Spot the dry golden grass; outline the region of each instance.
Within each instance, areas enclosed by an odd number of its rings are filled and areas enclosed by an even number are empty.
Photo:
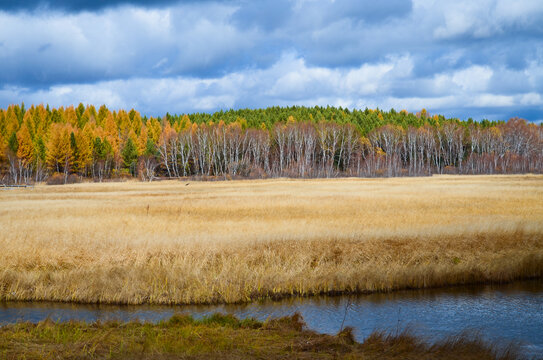
[[[234,181],[226,182],[179,182],[82,184],[61,186],[44,186],[0,192],[0,300],[44,300],[112,303],[192,303],[248,301],[259,297],[356,291],[379,291],[491,281],[503,281],[543,275],[543,176],[526,175],[522,176],[437,176],[426,178]]]

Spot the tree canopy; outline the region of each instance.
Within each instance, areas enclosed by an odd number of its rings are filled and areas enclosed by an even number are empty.
[[[102,179],[121,176],[139,176],[143,178],[193,176],[248,177],[290,176],[295,177],[366,176],[385,176],[420,175],[436,173],[486,173],[541,172],[543,152],[542,127],[517,118],[506,121],[465,121],[430,113],[424,109],[419,112],[374,109],[352,110],[335,107],[306,107],[300,106],[220,111],[212,114],[202,113],[145,117],[135,109],[110,111],[106,106],[80,105],[52,109],[48,106],[34,105],[27,108],[22,104],[0,109],[0,177],[5,182],[43,181],[55,173]]]

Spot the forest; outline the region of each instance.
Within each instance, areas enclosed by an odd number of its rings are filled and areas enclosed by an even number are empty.
[[[0,109],[0,181],[4,184],[17,184],[47,181],[51,183],[76,182],[86,177],[98,181],[110,179],[136,177],[148,181],[158,178],[194,177],[223,179],[285,177],[301,178],[421,176],[435,174],[474,174],[541,173],[543,169],[543,127],[518,118],[502,121],[467,121],[430,114],[424,109],[417,113],[403,111],[373,109],[355,110],[332,107],[276,107],[222,111],[211,114],[203,113],[146,117],[133,109],[112,111],[105,106],[82,105],[56,108],[42,105],[27,107],[23,104]]]

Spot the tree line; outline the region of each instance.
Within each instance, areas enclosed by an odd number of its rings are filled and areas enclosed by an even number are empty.
[[[160,177],[207,177],[234,178],[297,177],[301,178],[351,176],[364,177],[387,176],[416,176],[440,173],[481,174],[543,172],[543,127],[518,118],[507,121],[467,121],[430,114],[424,109],[416,114],[403,111],[373,109],[353,110],[331,107],[271,107],[266,109],[221,111],[213,114],[166,115],[162,117],[143,117],[135,109],[111,111],[104,105],[96,109],[93,105],[51,109],[43,104],[26,109],[23,103],[0,110],[0,177],[3,183],[27,183],[56,178],[66,183],[70,177],[85,177],[99,180],[129,176],[150,180]]]

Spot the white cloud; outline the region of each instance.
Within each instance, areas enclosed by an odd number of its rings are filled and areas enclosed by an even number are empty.
[[[468,68],[457,71],[452,75],[452,81],[466,91],[486,91],[488,83],[492,76],[493,72],[489,67],[477,66],[473,66]]]
[[[446,109],[452,106],[457,106],[460,101],[461,100],[457,97],[448,94],[448,96],[426,97],[404,97],[400,98],[396,97],[388,97],[383,99],[381,108],[387,109],[391,108],[400,109],[406,109],[410,111],[417,111],[423,108],[429,110]]]
[[[503,95],[487,94],[481,94],[474,97],[470,103],[471,106],[478,107],[496,107],[513,106],[515,103],[515,98],[512,96]]]
[[[432,2],[430,6],[425,8],[425,10],[443,17],[443,23],[435,29],[433,33],[435,37],[445,39],[465,35],[472,36],[475,38],[487,38],[493,36],[502,34],[512,27],[516,27],[520,29],[528,27],[538,23],[543,13],[543,2],[536,0],[517,0],[513,2],[508,0],[480,0],[476,1],[464,0],[456,0],[452,1],[444,1]]]
[[[533,105],[542,106],[543,104],[543,97],[538,93],[531,92],[531,93],[524,94],[520,96],[520,101],[518,102],[522,105]]]

